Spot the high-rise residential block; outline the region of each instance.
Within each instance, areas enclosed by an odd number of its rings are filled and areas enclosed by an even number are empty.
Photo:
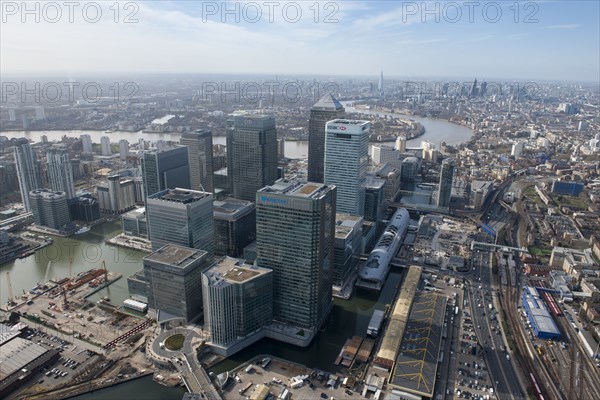
[[[66,193],[68,199],[71,199],[75,197],[75,190],[72,166],[71,161],[70,163],[68,152],[63,149],[52,149],[47,152],[47,167],[49,184],[51,189],[55,191],[62,191]]]
[[[98,185],[96,191],[100,208],[104,213],[119,214],[134,208],[136,203],[135,198],[135,184],[133,179],[123,179],[118,175],[113,175],[108,177],[108,181],[106,184]]]
[[[102,156],[109,156],[112,154],[110,138],[108,136],[105,136],[101,137],[101,152]]]
[[[129,143],[127,140],[123,139],[119,141],[119,156],[122,161],[126,160],[129,155]]]
[[[33,190],[41,188],[41,182],[36,154],[35,152],[27,141],[23,141],[22,143],[15,145],[14,150],[15,163],[16,167],[20,191],[23,205],[26,211],[31,211],[29,196],[29,193]]]
[[[29,192],[31,208],[34,218],[35,224],[59,231],[64,230],[65,226],[71,222],[67,197],[65,192],[53,191],[46,189],[37,189]]]

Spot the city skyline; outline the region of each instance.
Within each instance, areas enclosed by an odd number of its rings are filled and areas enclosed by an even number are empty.
[[[312,3],[300,3],[301,10],[285,2],[269,14],[266,6],[259,2],[261,19],[247,2],[228,2],[227,6],[239,11],[228,14],[223,10],[206,8],[209,3],[135,2],[137,8],[125,9],[125,3],[121,3],[118,15],[103,4],[98,21],[94,23],[80,12],[73,12],[73,23],[69,22],[65,11],[55,24],[51,22],[54,15],[40,10],[36,24],[33,16],[21,15],[23,10],[16,10],[14,15],[3,8],[2,58],[0,65],[4,73],[55,73],[68,79],[85,71],[111,73],[206,73],[321,74],[325,72],[318,59],[346,59],[346,45],[351,42],[356,56],[351,63],[337,63],[335,75],[377,75],[383,69],[386,79],[398,76],[441,76],[464,77],[477,75],[488,78],[597,81],[599,67],[598,52],[599,42],[598,3],[585,1],[569,2],[548,1],[512,3],[478,2],[473,6],[458,1],[452,8],[441,2],[352,2],[320,3],[318,16]],[[233,59],[245,59],[243,70]],[[142,45],[147,39],[153,42],[152,49]],[[160,57],[161,51],[168,49],[169,57]],[[42,65],[37,58],[47,56]],[[129,15],[130,23],[123,22]]]

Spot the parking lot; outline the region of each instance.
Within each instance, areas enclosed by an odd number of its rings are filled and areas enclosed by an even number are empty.
[[[33,328],[29,328],[24,331],[25,338],[35,343],[47,348],[53,348],[59,351],[61,356],[55,363],[40,370],[33,379],[33,392],[44,390],[70,383],[76,375],[86,367],[95,357],[96,353],[79,347],[62,339],[58,336]]]
[[[463,316],[460,333],[459,342],[458,366],[456,380],[455,393],[454,398],[479,399],[496,399],[486,364],[483,357],[483,351],[474,328],[471,312],[469,307],[463,309]]]
[[[278,398],[287,388],[292,399],[340,399],[359,398],[361,394],[342,385],[342,378],[325,372],[308,368],[281,360],[273,359],[264,369],[258,361],[251,364],[246,364],[229,374],[233,376],[232,383],[228,385],[223,393],[223,399],[246,399],[258,384],[263,384],[267,386],[271,394]],[[301,384],[291,385],[291,377],[305,377]],[[252,369],[247,367],[252,365]]]

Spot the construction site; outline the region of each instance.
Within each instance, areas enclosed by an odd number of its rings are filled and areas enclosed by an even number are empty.
[[[95,302],[89,300],[90,296],[121,278],[121,274],[107,270],[104,262],[97,268],[93,268],[73,276],[48,279],[52,272],[52,262],[47,267],[45,278],[28,292],[14,295],[8,271],[5,278],[9,299],[0,309],[10,315],[11,320],[21,320],[13,329],[25,342],[38,349],[38,353],[45,354],[42,350],[53,352],[57,357],[48,358],[39,368],[25,369],[17,368],[8,376],[1,379],[16,379],[21,382],[36,381],[23,392],[16,390],[11,397],[20,398],[51,393],[54,398],[62,398],[86,391],[91,387],[97,388],[116,383],[126,379],[144,375],[152,366],[143,353],[143,344],[152,333],[153,323],[140,313],[122,308],[120,304],[113,304],[107,297]],[[17,365],[22,357],[16,352],[3,354],[7,362]]]
[[[68,336],[87,341],[91,344],[101,347],[106,346],[120,336],[137,326],[144,320],[141,315],[135,315],[130,311],[125,312],[119,304],[114,304],[106,297],[96,302],[88,301],[89,297],[122,277],[119,273],[108,271],[104,262],[97,268],[93,268],[70,277],[47,279],[51,273],[52,263],[48,264],[44,282],[38,284],[29,291],[19,295],[14,294],[11,286],[10,273],[6,272],[6,280],[9,297],[8,303],[0,307],[1,311],[18,313],[21,317],[49,328]]]

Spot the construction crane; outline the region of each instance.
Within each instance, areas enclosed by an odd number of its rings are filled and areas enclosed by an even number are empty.
[[[15,305],[14,296],[10,277],[10,273],[8,271],[6,272],[8,291],[8,304],[11,305]]]
[[[63,285],[62,289],[62,293],[64,301],[63,308],[64,310],[68,310],[69,308],[69,304],[68,306],[66,291]]]
[[[105,284],[109,283],[108,282],[107,271],[106,265],[104,259],[102,262],[102,267],[104,270]]]
[[[49,261],[47,267],[45,274],[44,280],[43,280],[42,284],[45,288],[47,285],[48,280],[49,276],[49,273],[52,265],[52,261]]]

